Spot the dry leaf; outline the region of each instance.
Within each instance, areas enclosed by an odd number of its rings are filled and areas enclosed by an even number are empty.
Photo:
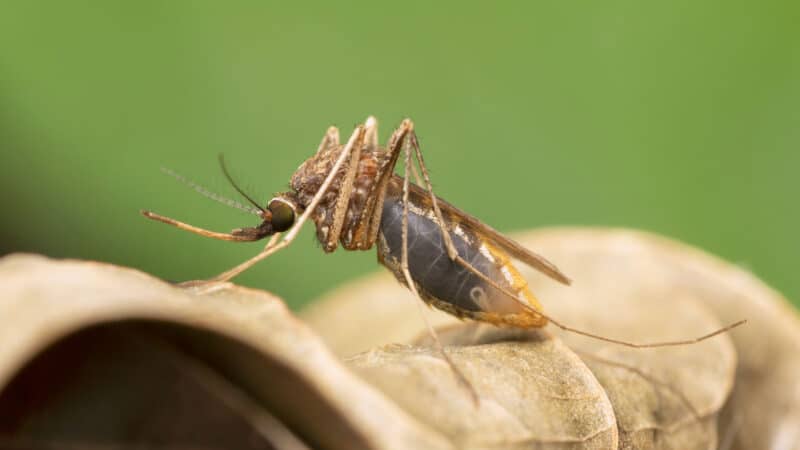
[[[707,449],[716,448],[716,418],[730,390],[734,374],[735,354],[728,338],[723,337],[694,346],[663,349],[633,350],[579,338],[583,357],[611,400],[615,414],[608,423],[618,435],[619,448],[660,448]],[[523,355],[518,350],[540,339],[540,333],[497,329],[488,325],[460,324],[446,327],[440,336],[457,362],[485,401],[504,404],[508,397],[516,398],[520,409],[513,412],[533,425],[527,443],[533,448],[618,448],[616,437],[597,445],[586,438],[595,435],[584,430],[561,430],[557,434],[547,427],[554,416],[563,419],[564,415],[589,409],[575,399],[541,390],[540,382],[570,386],[577,391],[586,390],[582,397],[588,403],[595,402],[596,411],[601,411],[601,397],[588,395],[589,390],[576,382],[587,369],[582,365],[566,368],[542,357],[541,351]],[[464,427],[460,424],[477,422],[471,409],[466,407],[467,395],[447,373],[448,367],[439,358],[437,381],[418,375],[405,374],[393,385],[387,387],[387,370],[383,361],[365,378],[388,393],[409,412],[438,427],[441,432],[453,438],[460,437],[470,444],[495,437],[485,426]],[[604,303],[617,306],[628,304],[626,314],[616,316],[623,322],[633,322],[640,335],[651,336],[657,340],[680,337],[680,329],[661,319],[663,311],[652,311],[646,298],[643,302],[631,292]],[[375,286],[363,290],[371,292],[382,286],[389,298],[398,300],[394,313],[383,317],[397,330],[401,321],[417,325],[416,334],[426,335],[412,299],[390,281],[376,276]],[[687,321],[710,330],[719,326],[717,320],[707,311],[688,301]],[[447,397],[458,401],[444,401],[430,389],[422,389],[426,395],[412,395],[422,384],[443,384],[445,379],[449,387]],[[580,419],[596,426],[596,436],[610,437],[612,431],[597,425],[597,417]],[[378,302],[373,298],[363,298],[361,313],[378,320],[365,306]],[[323,302],[314,306],[314,317],[323,317],[325,307]],[[341,301],[356,314],[353,297],[345,296]],[[527,371],[520,371],[518,359],[528,359]],[[511,358],[504,352],[509,345],[518,351]],[[493,364],[476,367],[475,361],[489,359]],[[461,423],[451,424],[440,417],[457,417]],[[624,364],[625,368],[592,358],[600,358]],[[333,330],[342,342],[346,342],[342,330]],[[560,346],[559,350],[577,359],[567,347]],[[629,332],[616,334],[622,338],[637,338]],[[329,306],[337,305],[337,299],[331,297]],[[328,322],[328,327],[320,331],[325,334],[334,322]],[[472,355],[469,359],[460,356],[466,351]],[[492,355],[486,359],[471,353]],[[658,299],[650,293],[650,300],[656,304]],[[603,302],[595,293],[592,300]],[[583,298],[579,290],[575,302]],[[425,355],[437,354],[429,349]],[[413,367],[414,361],[403,361]],[[562,295],[570,295],[571,287]],[[591,308],[582,313],[591,314]]]
[[[681,281],[682,270],[658,260],[641,258],[631,252],[632,247],[648,245],[641,235],[625,231],[612,235],[577,230],[573,235],[566,231],[535,234],[521,237],[522,243],[549,256],[574,278],[573,286],[562,290],[530,270],[523,271],[537,295],[546,300],[549,313],[571,326],[612,338],[638,343],[671,341],[700,336],[719,328],[722,324],[695,293]],[[620,448],[646,448],[717,449],[717,416],[728,397],[734,382],[736,355],[729,335],[725,334],[696,344],[652,349],[632,349],[557,330],[556,334],[582,355],[605,388],[613,403],[620,430]],[[646,379],[639,373],[613,365],[605,360],[619,362],[641,371],[656,381]]]
[[[543,331],[505,330],[463,322],[427,309],[452,357],[482,397],[478,408],[427,340],[415,300],[386,273],[347,285],[306,311],[305,316],[332,349],[287,310],[282,301],[265,293],[226,284],[207,294],[182,290],[136,271],[98,263],[55,261],[27,254],[0,259],[0,388],[0,447],[103,447],[150,446],[206,448],[541,448],[574,449],[652,448],[696,449],[792,448],[798,428],[798,321],[784,300],[745,271],[673,241],[630,231],[560,229],[523,235],[522,243],[548,256],[575,279],[573,287],[561,287],[530,271],[525,274],[549,313],[570,325],[617,338],[641,341],[676,339],[697,335],[742,317],[752,321],[741,330],[695,345],[665,349],[633,350],[564,333],[552,326]],[[718,437],[717,418],[733,387],[733,396],[724,409]]]
[[[747,324],[730,333],[738,356],[736,379],[730,401],[726,405],[719,431],[721,448],[742,450],[759,449],[800,449],[800,338],[800,319],[795,309],[781,296],[748,271],[684,244],[651,234],[621,230],[560,229],[526,234],[520,238],[525,245],[538,250],[560,263],[572,264],[571,255],[582,252],[599,253],[611,263],[632,274],[659,270],[662,284],[686,292],[711,311],[725,324],[744,318],[748,320]],[[545,299],[546,282],[536,274],[525,273]],[[559,301],[546,303],[554,309],[562,307]],[[666,319],[675,322],[674,316]]]
[[[750,323],[725,336],[689,346],[659,349],[630,349],[565,333],[550,327],[584,358],[614,404],[621,448],[732,448],[771,448],[794,448],[793,433],[800,429],[797,422],[797,382],[797,358],[798,329],[796,316],[786,302],[745,271],[684,245],[644,233],[622,230],[557,229],[530,233],[519,238],[522,243],[553,260],[576,281],[572,287],[564,288],[529,270],[524,273],[549,313],[567,324],[611,337],[641,342],[672,340],[702,335],[724,324],[746,317]],[[339,288],[307,309],[303,316],[338,354],[347,355],[389,342],[410,342],[425,329],[411,295],[383,273]],[[469,328],[449,328],[445,336],[457,331],[452,344],[472,345]],[[740,378],[735,387],[733,401],[727,405],[722,426],[717,431],[717,419],[734,383],[734,366]],[[424,312],[434,324],[453,324],[455,320],[439,312]],[[738,367],[731,337],[743,355]],[[759,403],[762,409],[741,408],[735,405]],[[774,354],[788,361],[777,365]],[[773,322],[775,330],[767,330]]]
[[[0,446],[34,448],[117,448],[162,446],[166,448],[367,448],[372,449],[453,448],[445,439],[418,422],[342,366],[310,330],[294,318],[280,300],[263,292],[227,285],[207,296],[186,292],[138,271],[104,264],[74,261],[55,261],[33,255],[13,255],[0,259],[0,321],[0,387]]]
[[[460,449],[616,449],[618,437],[611,405],[599,383],[579,358],[559,341],[543,333],[534,333],[524,340],[498,342],[492,345],[468,345],[451,347],[448,353],[479,395],[481,404],[476,405],[463,385],[459,384],[450,368],[434,349],[427,347],[393,345],[373,350],[348,359],[348,363],[363,377],[388,394],[404,409],[447,436]]]

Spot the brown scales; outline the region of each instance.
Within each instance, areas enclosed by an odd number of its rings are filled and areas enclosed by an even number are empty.
[[[373,220],[376,203],[376,190],[379,176],[386,173],[390,169],[391,155],[379,147],[364,147],[361,151],[356,174],[353,183],[351,196],[346,210],[339,240],[346,250],[368,250],[375,244],[368,239],[368,231]],[[304,162],[292,176],[291,184],[299,209],[305,209],[319,189],[324,179],[330,172],[332,165],[343,149],[340,144],[335,147],[325,149]],[[311,219],[316,225],[317,237],[325,252],[333,252],[338,244],[331,240],[331,230],[333,226],[335,205],[340,195],[344,178],[348,167],[343,165],[334,177],[328,190],[312,214]]]

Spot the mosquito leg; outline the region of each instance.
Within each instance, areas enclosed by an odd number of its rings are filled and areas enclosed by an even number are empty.
[[[326,251],[330,252],[336,248],[343,226],[353,188],[354,180],[357,173],[364,140],[367,136],[372,136],[368,139],[375,139],[377,124],[376,119],[370,115],[367,119],[363,128],[363,134],[353,147],[345,175],[340,184],[340,189],[336,203],[333,210],[333,221],[325,243]]]
[[[375,175],[377,180],[375,194],[367,198],[363,207],[360,220],[350,232],[351,236],[347,236],[348,245],[354,245],[358,249],[367,249],[372,246],[368,243],[370,234],[364,232],[365,227],[369,232],[370,220],[374,219],[374,214],[376,202],[376,197],[380,197],[383,192],[379,190],[383,173],[379,172]],[[373,116],[369,116],[365,125],[365,129],[362,152],[368,155],[373,155],[379,151],[378,146],[377,121]],[[355,177],[353,177],[353,181],[342,187],[340,195],[345,195],[349,203],[353,189],[355,189]],[[337,231],[334,238],[328,238],[335,246],[335,242],[339,239],[340,229],[335,227],[332,231]],[[359,157],[354,157],[357,166],[361,163]],[[334,208],[334,218],[336,218],[339,212]],[[345,207],[342,212],[344,217],[347,211]],[[335,220],[333,226],[337,225]],[[356,171],[353,175],[358,175]]]
[[[747,323],[746,319],[740,320],[701,336],[683,340],[667,341],[648,343],[635,343],[606,337],[581,330],[564,324],[550,316],[532,307],[522,298],[511,292],[486,275],[475,268],[467,261],[458,255],[454,261],[520,304],[524,308],[530,312],[541,316],[562,330],[590,338],[623,346],[633,348],[650,348],[689,345],[703,341],[724,333]]]
[[[460,384],[464,385],[468,391],[475,404],[479,406],[479,398],[477,393],[472,385],[446,353],[442,344],[437,334],[424,313],[422,306],[422,298],[417,290],[415,283],[411,276],[408,265],[408,214],[409,172],[407,169],[404,174],[403,193],[402,239],[401,264],[401,269],[407,284],[417,300],[416,302],[421,316],[424,321],[428,331],[435,343],[437,349],[452,370]],[[405,165],[408,166],[411,158],[411,152],[407,145],[403,145],[405,152]]]
[[[415,165],[413,163],[410,167],[411,172],[417,185],[422,186],[423,186],[423,183],[419,173]]]
[[[209,280],[216,282],[227,281],[233,278],[257,263],[289,245],[293,241],[300,231],[302,227],[317,206],[328,189],[339,170],[342,166],[357,144],[359,145],[363,134],[364,126],[358,126],[352,134],[332,168],[319,189],[301,216],[280,242],[277,242],[276,234],[259,254],[231,269]],[[326,139],[334,129],[333,126],[326,135]]]
[[[276,232],[270,239],[261,252],[255,256],[231,269],[212,278],[208,281],[217,282],[223,282],[228,281],[254,265],[268,257],[279,250],[287,246],[291,241],[286,242],[286,239],[280,242],[277,241],[281,234]]]
[[[384,151],[379,155],[379,159],[383,161],[379,166],[375,175],[375,183],[370,194],[365,203],[360,220],[355,229],[351,238],[353,248],[365,250],[370,248],[375,244],[379,233],[383,208],[389,181],[393,178],[395,169],[399,156],[403,149],[404,138],[413,125],[406,119],[393,133]],[[377,146],[377,133],[371,133],[366,129],[364,152],[370,149],[374,152],[380,151]]]
[[[369,220],[369,226],[365,243],[362,244],[362,248],[371,248],[376,241],[379,231],[382,212],[388,183],[394,174],[395,167],[403,147],[403,143],[408,132],[413,129],[413,124],[410,120],[406,119],[401,124],[393,133],[387,144],[387,152],[389,152],[389,159],[381,174],[379,175],[375,190],[376,198],[371,210],[372,214]]]
[[[424,179],[426,189],[430,195],[435,215],[439,226],[441,230],[446,250],[451,260],[456,260],[458,253],[453,243],[449,232],[446,228],[442,213],[438,205],[437,198],[434,193],[430,179],[422,155],[416,135],[412,129],[408,137],[410,144],[413,148]]]
[[[374,116],[369,116],[365,122],[364,147],[364,151],[371,151],[375,150],[378,146],[377,121]]]
[[[340,140],[338,128],[334,126],[330,126],[326,132],[321,141],[317,151],[317,154],[329,148],[335,148],[339,146],[339,140]]]

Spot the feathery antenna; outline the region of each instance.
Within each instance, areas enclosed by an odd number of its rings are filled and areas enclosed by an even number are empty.
[[[240,203],[236,201],[210,191],[204,187],[190,180],[168,168],[162,167],[161,171],[179,181],[202,195],[225,205],[231,207],[256,215],[260,216],[263,210],[258,205],[254,208]]]

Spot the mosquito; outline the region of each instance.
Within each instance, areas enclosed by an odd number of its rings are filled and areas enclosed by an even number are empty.
[[[144,216],[203,236],[227,241],[248,242],[271,237],[261,252],[243,263],[204,282],[225,282],[292,243],[309,218],[316,226],[316,236],[326,253],[334,252],[340,243],[344,249],[365,251],[377,246],[378,261],[417,297],[429,305],[462,319],[470,319],[500,326],[520,328],[540,328],[550,323],[566,331],[633,348],[659,347],[693,344],[725,332],[744,323],[739,321],[699,337],[684,340],[649,343],[636,343],[605,337],[568,326],[547,315],[511,260],[516,259],[564,285],[570,285],[570,279],[552,263],[435,195],[412,121],[406,118],[393,133],[385,147],[378,146],[376,118],[370,117],[357,127],[343,146],[336,126],[328,129],[315,154],[300,165],[291,178],[290,191],[279,193],[264,207],[244,192],[231,177],[220,155],[220,165],[228,181],[255,209],[262,221],[258,226],[236,229],[228,233],[213,232],[148,211],[141,211]],[[462,383],[469,387],[474,399],[477,395],[444,350],[430,323],[425,319],[426,326],[440,353]],[[404,161],[403,177],[396,175],[395,169],[402,153]],[[409,180],[413,174],[416,184]]]

